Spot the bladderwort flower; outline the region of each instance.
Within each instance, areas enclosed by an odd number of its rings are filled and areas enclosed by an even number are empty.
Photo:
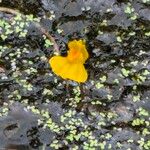
[[[85,82],[87,79],[88,78],[88,74],[84,66],[85,61],[87,60],[89,56],[88,52],[86,48],[85,42],[82,40],[73,40],[68,43],[68,47],[69,49],[66,57],[60,56],[54,56],[51,58],[50,58],[49,62],[51,66],[52,70],[56,75],[60,76],[64,79],[69,79],[78,82]]]

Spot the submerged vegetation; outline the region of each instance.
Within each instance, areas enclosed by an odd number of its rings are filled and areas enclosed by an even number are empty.
[[[150,4],[149,0],[122,1],[114,0],[95,1],[91,0],[84,1],[80,0],[76,1],[63,0],[59,1],[50,0],[28,1],[21,0],[20,2],[6,0],[2,0],[0,10],[0,97],[1,101],[0,114],[0,131],[0,148],[11,149],[40,149],[49,150],[53,149],[90,150],[113,150],[150,149],[150,105],[149,101],[150,95],[150,53],[149,26],[150,20],[149,16],[150,12],[148,8]],[[86,43],[86,47],[84,52],[89,53],[89,59],[87,54],[83,57],[82,61],[79,65],[85,64],[86,71],[88,72],[88,81],[85,74],[84,79],[85,83],[80,84],[73,81],[65,81],[60,77],[54,74],[56,71],[50,68],[49,59],[58,57],[53,55],[59,52],[59,57],[67,59],[69,55],[68,47],[71,54],[72,46],[65,47],[69,41],[78,42],[79,39],[85,39]],[[65,72],[65,78],[73,79],[74,74],[69,75]],[[79,46],[85,46],[84,42]],[[55,73],[63,77],[61,73]],[[70,54],[72,59],[75,56]],[[82,71],[77,72],[80,75]]]

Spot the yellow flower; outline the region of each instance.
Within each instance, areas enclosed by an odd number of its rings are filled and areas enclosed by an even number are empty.
[[[62,77],[64,79],[70,79],[79,82],[85,82],[87,79],[88,75],[86,70],[85,69],[84,64],[86,60],[87,60],[89,56],[84,42],[83,40],[73,40],[68,43],[68,49],[69,47],[68,53],[66,57],[60,56],[53,56],[49,61],[50,64],[53,72],[57,75]]]

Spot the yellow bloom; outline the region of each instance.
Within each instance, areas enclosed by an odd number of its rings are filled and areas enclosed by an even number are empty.
[[[50,64],[53,72],[57,75],[61,76],[64,79],[70,79],[79,82],[85,82],[87,79],[88,75],[86,70],[85,69],[84,64],[86,60],[87,60],[89,56],[84,42],[83,40],[73,40],[68,43],[69,50],[68,51],[68,55],[66,57],[60,56],[53,56],[49,61]]]

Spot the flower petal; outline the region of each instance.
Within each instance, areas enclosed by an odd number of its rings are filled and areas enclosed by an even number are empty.
[[[59,56],[55,56],[53,57],[49,60],[49,62],[50,64],[53,72],[57,75],[62,77],[62,78],[66,79],[66,76],[65,75],[67,71],[68,67],[71,67],[67,65],[69,65],[67,60],[66,57]]]
[[[51,66],[52,70],[56,75],[60,76],[64,79],[68,79],[73,80],[79,82],[84,82],[86,81],[88,76],[83,64],[79,63],[69,63],[67,59],[66,58],[66,57],[59,56],[55,56],[51,58],[49,62]]]
[[[76,40],[72,40],[74,41],[70,41],[68,44],[69,50],[73,50],[80,51],[82,53],[83,57],[83,61],[85,62],[88,58],[89,57],[85,44],[86,43],[82,40],[77,40],[79,41]]]
[[[87,80],[88,74],[87,76],[87,71],[85,69],[83,64],[78,63],[76,64],[72,64],[70,68],[68,68],[68,71],[67,78],[78,82],[85,82]]]

